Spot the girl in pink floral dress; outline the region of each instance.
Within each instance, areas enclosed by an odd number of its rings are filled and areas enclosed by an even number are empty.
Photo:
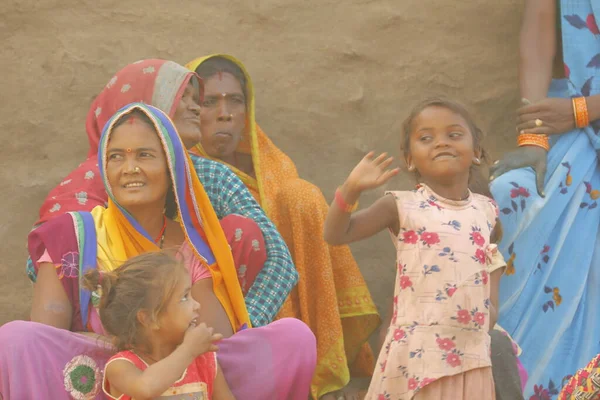
[[[418,105],[404,124],[403,151],[408,170],[416,174],[421,183],[416,190],[389,192],[368,208],[355,213],[358,198],[363,191],[381,186],[400,171],[389,168],[393,160],[384,154],[376,157],[371,152],[357,165],[337,192],[326,221],[325,238],[332,246],[368,238],[386,228],[390,230],[397,252],[397,272],[393,315],[366,399],[371,400],[450,399],[455,400],[496,399],[491,368],[489,328],[495,324],[498,286],[503,269],[488,270],[495,246],[490,244],[490,238],[497,224],[497,208],[492,199],[469,191],[469,181],[476,178],[478,168],[486,158],[481,144],[482,135],[463,106],[452,101],[438,98],[427,100]]]

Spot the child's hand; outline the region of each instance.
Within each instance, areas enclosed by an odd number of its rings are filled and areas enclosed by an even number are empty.
[[[218,350],[216,343],[224,337],[221,334],[213,333],[213,327],[208,327],[205,323],[201,323],[196,326],[193,325],[186,331],[182,345],[187,347],[192,354],[196,357],[207,352],[213,352]]]
[[[388,153],[383,153],[373,160],[374,152],[370,151],[352,171],[347,179],[345,184],[348,188],[348,190],[359,192],[370,189],[376,188],[386,183],[389,179],[398,174],[400,168],[388,169],[393,160],[393,156],[386,159]]]

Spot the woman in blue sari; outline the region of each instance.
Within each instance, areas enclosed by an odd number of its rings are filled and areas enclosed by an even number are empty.
[[[524,106],[518,110],[517,134],[536,134],[529,142],[549,139],[550,149],[526,144],[511,153],[493,167],[491,190],[500,207],[504,234],[501,250],[508,262],[507,275],[501,282],[499,324],[508,331],[523,349],[521,359],[529,374],[525,399],[555,399],[570,374],[582,367],[600,351],[600,319],[598,315],[600,296],[597,288],[600,277],[600,240],[598,235],[600,222],[600,172],[598,168],[598,152],[600,148],[600,35],[596,21],[600,16],[600,3],[596,0],[527,0],[525,10],[521,39],[520,83]]]

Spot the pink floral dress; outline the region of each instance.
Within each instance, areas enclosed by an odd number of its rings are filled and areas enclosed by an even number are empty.
[[[489,198],[472,193],[466,201],[454,201],[442,198],[423,185],[415,191],[388,192],[395,197],[399,213],[401,229],[398,236],[393,238],[397,252],[397,272],[392,321],[379,357],[366,400],[410,400],[425,386],[443,377],[455,376],[470,370],[491,366],[488,312],[490,291],[487,263],[490,249],[489,238],[496,221],[497,207]],[[490,391],[494,391],[492,379]]]

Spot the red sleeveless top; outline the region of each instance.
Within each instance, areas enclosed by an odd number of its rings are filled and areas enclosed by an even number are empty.
[[[163,399],[176,400],[181,399],[208,400],[212,399],[213,383],[217,373],[217,368],[216,353],[210,352],[197,357],[192,364],[188,366],[180,378],[175,382],[164,392],[156,399]],[[149,366],[138,355],[131,351],[123,351],[110,358],[105,367],[105,370],[112,361],[119,360],[127,360],[133,364],[143,372]],[[129,396],[124,394],[117,398],[110,394],[110,384],[104,376],[103,383],[103,390],[109,399],[122,400],[136,400]]]

